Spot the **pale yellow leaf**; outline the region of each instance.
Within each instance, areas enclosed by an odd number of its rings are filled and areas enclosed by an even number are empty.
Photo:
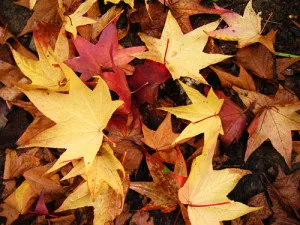
[[[64,64],[60,63],[61,68],[67,76],[70,83],[70,89],[69,94],[64,94],[50,91],[38,90],[22,90],[36,107],[45,115],[56,123],[54,126],[40,133],[29,141],[24,147],[36,146],[56,148],[65,148],[66,150],[59,158],[50,171],[56,170],[65,165],[72,160],[82,158],[84,158],[85,165],[87,170],[91,167],[93,161],[102,143],[103,137],[103,131],[113,113],[123,102],[119,100],[112,101],[108,87],[100,77],[97,86],[91,91],[77,76],[71,69]]]

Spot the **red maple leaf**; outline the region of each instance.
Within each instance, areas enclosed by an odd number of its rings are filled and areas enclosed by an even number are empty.
[[[134,47],[123,49],[119,48],[117,32],[115,23],[110,23],[103,31],[96,45],[92,43],[82,37],[78,36],[73,41],[79,55],[78,57],[65,61],[65,63],[71,67],[74,71],[81,72],[81,79],[85,81],[96,75],[100,75],[106,82],[111,90],[115,91],[125,103],[119,111],[121,113],[129,113],[130,111],[131,100],[130,95],[130,90],[127,83],[125,74],[132,74],[135,68],[127,63],[134,59],[130,54],[141,52],[145,50],[145,46]]]
[[[128,78],[128,82],[132,89],[136,91],[135,95],[138,105],[140,105],[146,102],[153,104],[156,99],[158,91],[158,86],[163,83],[167,80],[171,78],[171,75],[165,65],[152,61],[146,60],[144,64],[136,66],[135,72]]]

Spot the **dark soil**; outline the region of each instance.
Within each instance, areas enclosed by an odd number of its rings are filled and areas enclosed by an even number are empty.
[[[246,164],[244,161],[244,154],[247,142],[248,135],[245,131],[241,140],[232,144],[227,151],[228,159],[222,166],[222,168],[233,167],[248,169],[253,173],[243,178],[232,192],[229,198],[246,203],[248,199],[266,189],[266,178],[270,181],[274,179],[272,171],[277,170],[278,165],[287,173],[290,171],[281,155],[275,150],[271,144],[263,144],[249,159]],[[294,17],[296,21],[300,21],[300,0],[291,0],[287,1],[281,0],[253,0],[254,9],[258,12],[262,12],[262,24],[266,23],[267,19],[272,12],[273,14],[264,31],[266,33],[272,29],[278,29],[275,47],[276,51],[298,55],[300,55],[300,29],[295,26],[290,19]],[[26,112],[18,108],[15,108],[7,113],[8,122],[5,128],[0,128],[0,170],[3,171],[4,165],[4,152],[6,148],[16,148],[15,142],[25,130],[32,120],[31,116]],[[0,0],[0,17],[8,23],[8,28],[12,33],[17,34],[22,30],[31,14],[26,8],[12,4],[12,0]],[[178,209],[172,213],[164,214],[159,211],[151,211],[150,213],[154,218],[156,225],[185,224],[180,214]],[[247,1],[243,0],[218,0],[217,4],[222,7],[227,8],[242,14]],[[129,206],[130,210],[134,211],[141,208],[142,197],[138,194],[130,190],[126,201]],[[132,178],[132,180],[144,181],[150,179],[146,163],[143,161],[139,169]],[[0,46],[0,59],[9,62],[13,61],[6,46]],[[299,84],[299,73],[292,82],[295,87],[294,91],[300,93]],[[31,39],[30,34],[20,40],[28,47]],[[164,92],[164,93],[173,91],[174,82],[171,83]],[[207,15],[192,16],[191,21],[196,21]],[[212,2],[208,0],[202,2],[205,5],[212,6]],[[178,96],[174,95],[169,97],[178,101]],[[0,105],[4,104],[0,98]]]

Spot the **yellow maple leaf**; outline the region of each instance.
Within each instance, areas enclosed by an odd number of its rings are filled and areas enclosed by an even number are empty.
[[[59,208],[54,212],[59,212],[67,210],[79,208],[88,206],[92,206],[94,209],[94,219],[93,223],[99,225],[103,225],[110,221],[114,220],[116,216],[120,215],[123,209],[124,198],[120,195],[115,192],[107,183],[103,182],[102,187],[97,194],[94,201],[91,195],[86,181],[76,188],[74,192],[70,194]]]
[[[238,93],[244,104],[248,107],[254,104],[254,113],[257,115],[248,128],[249,136],[245,157],[246,161],[252,153],[265,141],[269,139],[274,147],[284,158],[287,164],[291,167],[292,139],[291,130],[300,130],[300,116],[297,112],[300,108],[300,102],[294,95],[280,88],[274,97],[267,96],[256,92],[244,90],[236,87],[233,89]]]
[[[127,4],[130,5],[130,6],[133,10],[134,6],[134,0],[122,0],[123,1]],[[115,4],[118,4],[121,0],[104,0],[104,3],[107,4],[107,2],[111,2]]]
[[[202,52],[209,38],[203,31],[213,31],[218,25],[220,21],[213,22],[198,28],[187,34],[184,35],[175,19],[169,11],[163,32],[160,39],[155,38],[139,32],[139,35],[148,48],[148,51],[142,53],[134,54],[135,57],[142,59],[147,59],[161,63],[166,65],[174,80],[183,77],[190,77],[203,83],[207,84],[206,80],[199,74],[199,70],[211,65],[220,62],[232,56],[217,54],[209,54]]]
[[[90,170],[86,172],[84,163],[82,160],[78,163],[75,166],[62,180],[68,179],[75,176],[80,175],[87,177],[87,182],[89,187],[90,193],[94,201],[97,194],[102,187],[103,182],[105,182],[119,194],[123,196],[123,187],[122,180],[118,172],[119,171],[121,172],[123,179],[125,176],[125,171],[122,164],[120,162],[115,156],[113,151],[110,146],[106,143],[104,143],[100,151],[101,155],[96,156],[91,166]]]
[[[248,45],[258,42],[266,46],[269,50],[275,54],[275,51],[273,45],[274,40],[276,33],[275,31],[271,31],[270,33],[265,36],[261,36],[261,20],[260,13],[256,14],[252,6],[252,0],[250,0],[245,8],[243,16],[229,10],[224,9],[217,6],[216,5],[216,9],[222,10],[225,12],[220,15],[229,26],[228,28],[207,32],[207,34],[215,38],[223,40],[227,40],[238,41],[238,48],[242,48]]]
[[[165,107],[157,108],[162,110],[167,111],[182,119],[192,121],[173,142],[173,144],[181,141],[182,140],[190,138],[202,133],[204,134],[205,141],[208,140],[217,133],[223,134],[223,131],[220,116],[219,118],[218,114],[221,108],[224,100],[218,98],[215,94],[211,88],[208,93],[207,97],[203,96],[200,92],[179,81],[189,98],[192,102],[192,104],[186,106],[170,107]]]
[[[75,39],[77,35],[77,29],[75,29],[79,26],[96,23],[97,21],[93,19],[86,17],[83,16],[92,6],[98,0],[86,0],[85,2],[80,5],[74,13],[68,16],[65,16],[65,20],[64,27],[65,25],[65,30],[69,32],[71,32]]]
[[[227,196],[233,189],[241,178],[245,175],[250,173],[249,171],[234,168],[219,170],[213,170],[212,164],[212,160],[217,141],[218,135],[214,135],[210,140],[204,143],[203,152],[207,153],[199,156],[193,161],[192,167],[187,181],[183,187],[179,191],[179,200],[184,204],[188,204],[188,215],[192,225],[219,225],[220,221],[231,220],[253,211],[259,210],[262,207],[250,207],[241,203],[230,200]]]
[[[42,147],[63,148],[67,149],[60,157],[49,172],[56,170],[65,165],[72,160],[80,158],[84,158],[85,165],[87,170],[91,167],[93,161],[102,143],[103,137],[103,131],[113,113],[123,102],[119,100],[112,101],[107,84],[99,77],[97,86],[91,91],[77,76],[71,69],[64,64],[60,63],[61,68],[69,80],[70,84],[70,89],[69,94],[64,94],[51,91],[41,90],[22,90],[36,107],[45,115],[56,123],[54,126],[40,133],[36,136],[28,141],[28,143],[22,147],[38,146]]]
[[[25,76],[26,76],[33,82],[29,85],[23,84],[22,87],[28,89],[39,88],[51,90],[56,91],[67,91],[69,88],[68,84],[66,80],[66,77],[61,68],[56,66],[58,62],[54,56],[54,53],[50,46],[41,38],[34,28],[34,40],[35,44],[39,57],[39,61],[27,58],[17,51],[11,48],[16,63]]]

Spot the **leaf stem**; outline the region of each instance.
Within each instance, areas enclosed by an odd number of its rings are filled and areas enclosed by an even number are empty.
[[[278,56],[292,58],[300,58],[300,55],[295,55],[287,53],[277,52],[276,53],[277,57]]]

